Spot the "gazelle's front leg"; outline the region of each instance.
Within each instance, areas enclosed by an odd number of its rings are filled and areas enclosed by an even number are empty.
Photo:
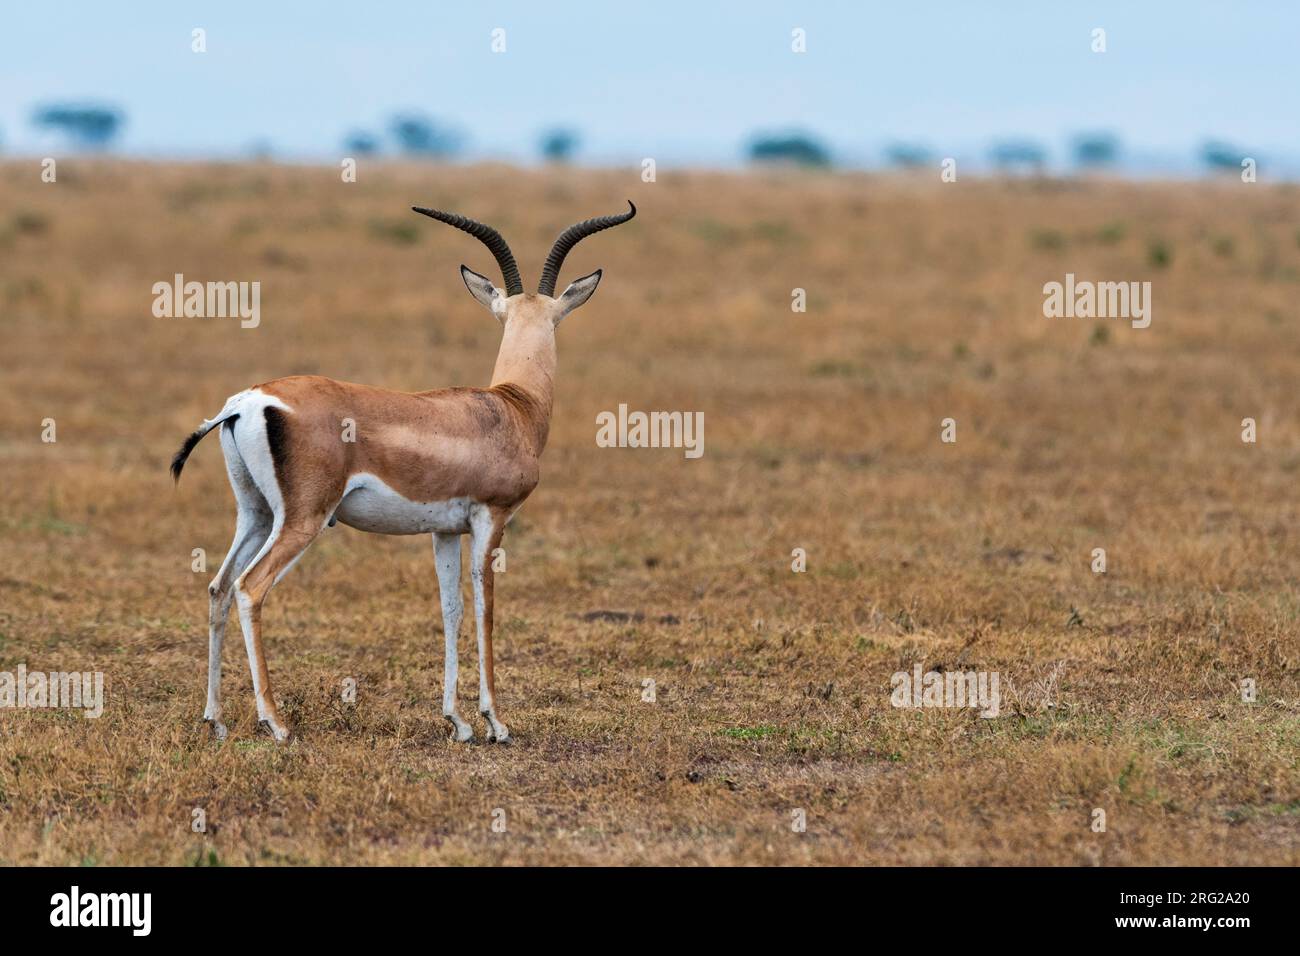
[[[504,743],[509,738],[508,728],[497,719],[495,704],[492,638],[493,626],[494,574],[492,566],[492,552],[499,546],[507,515],[479,504],[471,514],[471,577],[477,628],[480,684],[480,699],[479,708],[489,725],[488,740]]]
[[[434,532],[433,538],[443,620],[445,649],[444,672],[443,716],[453,725],[452,739],[462,742],[472,739],[472,728],[459,714],[457,706],[458,658],[458,634],[463,614],[463,603],[460,584],[461,544],[459,534],[442,534]]]

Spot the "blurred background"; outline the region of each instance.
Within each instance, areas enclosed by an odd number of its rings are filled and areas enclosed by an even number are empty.
[[[0,38],[0,155],[43,155],[77,148],[159,159],[264,159],[337,163],[340,157],[377,155],[612,166],[654,158],[658,164],[728,169],[766,160],[855,169],[934,166],[951,156],[963,172],[1103,172],[1136,177],[1189,177],[1236,170],[1247,155],[1272,179],[1300,177],[1300,146],[1285,123],[1300,76],[1295,55],[1300,9],[1287,3],[999,4],[995,15],[975,4],[931,3],[922,15],[907,6],[760,2],[710,4],[496,3],[452,5],[396,1],[323,10],[318,4],[233,2],[189,7],[150,0],[132,5],[130,16],[99,4],[7,5]]]

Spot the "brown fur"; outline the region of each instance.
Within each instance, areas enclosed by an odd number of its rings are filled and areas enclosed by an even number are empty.
[[[365,472],[375,474],[410,501],[428,502],[467,497],[499,508],[514,509],[529,495],[538,482],[540,450],[532,439],[536,430],[515,401],[493,388],[456,388],[420,393],[405,393],[313,376],[297,376],[264,383],[257,388],[284,401],[293,411],[282,414],[284,448],[277,460],[277,475],[284,497],[287,516],[326,513],[338,505],[350,476]],[[341,441],[345,418],[355,421],[355,442]],[[281,474],[281,459],[293,461],[293,476]]]

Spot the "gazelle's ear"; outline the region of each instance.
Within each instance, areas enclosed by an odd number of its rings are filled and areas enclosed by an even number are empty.
[[[494,286],[488,278],[475,272],[462,264],[461,269],[462,277],[467,287],[476,300],[494,314],[499,320],[504,318],[506,296],[502,290]]]
[[[595,291],[601,279],[602,271],[598,269],[594,272],[576,280],[569,285],[558,299],[561,307],[555,320],[556,326],[568,314],[585,303]]]

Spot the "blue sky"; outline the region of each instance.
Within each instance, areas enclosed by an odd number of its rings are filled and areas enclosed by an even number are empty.
[[[558,2],[260,2],[180,3],[148,0],[121,5],[98,2],[8,3],[0,15],[0,148],[9,153],[48,150],[50,142],[28,122],[34,105],[91,98],[120,105],[130,118],[118,148],[123,152],[179,156],[238,156],[261,142],[283,157],[335,159],[345,134],[356,127],[382,131],[392,113],[413,108],[450,122],[467,133],[470,156],[522,159],[534,156],[540,130],[560,124],[580,130],[588,162],[623,162],[654,155],[662,162],[734,164],[752,130],[800,127],[819,135],[848,163],[871,163],[891,140],[923,141],[941,155],[982,155],[990,140],[1012,136],[1033,137],[1062,159],[1069,135],[1080,130],[1113,129],[1139,164],[1189,164],[1196,145],[1213,136],[1292,164],[1300,153],[1294,100],[1300,84],[1300,4],[1253,2],[1006,3]],[[808,53],[791,53],[791,29],[806,29]],[[191,29],[206,29],[208,52],[191,53]],[[1090,32],[1106,29],[1107,53],[1090,52]],[[491,30],[505,28],[507,52],[491,52]]]

